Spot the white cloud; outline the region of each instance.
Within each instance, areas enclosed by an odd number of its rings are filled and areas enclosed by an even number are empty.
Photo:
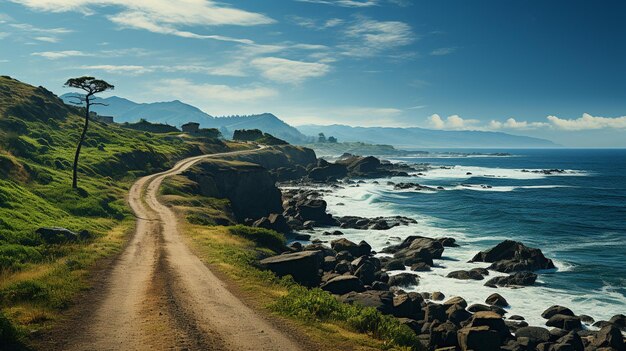
[[[55,51],[37,52],[31,53],[31,56],[38,56],[43,57],[47,59],[54,60],[71,57],[78,57],[93,56],[93,54],[86,53],[81,51],[71,50],[65,51]]]
[[[456,48],[452,47],[447,47],[445,48],[439,48],[432,51],[430,53],[431,56],[443,56],[451,54],[455,52],[456,50]]]
[[[551,126],[547,123],[541,122],[536,122],[518,121],[514,118],[510,118],[503,122],[494,120],[490,121],[489,125],[489,129],[514,129],[525,130],[534,129]]]
[[[337,18],[333,18],[326,20],[318,20],[310,18],[298,16],[288,16],[288,19],[293,23],[302,27],[315,30],[322,30],[336,27],[344,23],[344,20]]]
[[[345,33],[347,37],[354,39],[357,43],[351,43],[340,46],[344,50],[343,54],[348,56],[365,57],[376,55],[384,51],[408,45],[418,38],[412,31],[411,27],[406,23],[397,21],[379,21],[365,17],[361,17],[357,22],[349,27]]]
[[[270,88],[259,86],[255,86],[233,87],[225,85],[201,84],[197,84],[185,79],[169,79],[158,82],[152,90],[153,93],[177,98],[182,100],[191,99],[198,101],[216,101],[230,103],[245,103],[274,97],[278,95],[277,91]]]
[[[99,70],[104,71],[108,73],[131,75],[137,75],[150,72],[154,72],[152,68],[136,65],[85,65],[78,68],[85,70]]]
[[[616,129],[626,129],[626,116],[612,118],[604,117],[596,117],[586,113],[584,113],[579,119],[564,119],[554,116],[548,116],[547,118],[555,128],[571,131],[589,130],[600,129],[607,129],[611,128]]]
[[[358,8],[365,7],[369,7],[378,5],[379,1],[377,0],[319,0],[298,0],[296,1],[303,2],[321,4],[331,5],[343,7],[354,7]]]
[[[33,39],[44,42],[52,43],[56,43],[60,41],[59,39],[55,37],[44,36],[34,37]]]
[[[324,63],[320,63],[296,61],[275,57],[264,57],[252,60],[251,65],[260,71],[263,77],[281,83],[298,84],[302,83],[306,79],[324,76],[330,71],[330,66]]]
[[[204,35],[181,30],[180,27],[189,26],[211,26],[228,25],[251,26],[275,23],[273,19],[259,13],[250,12],[226,6],[210,0],[61,0],[10,0],[36,10],[50,12],[78,12],[88,15],[93,15],[97,7],[110,7],[121,8],[121,11],[109,16],[110,20],[122,27],[147,30],[156,33],[174,35],[189,38],[232,41],[249,44],[251,40],[233,38],[216,35]]]
[[[435,129],[463,130],[472,129],[480,129],[477,125],[481,121],[474,119],[464,119],[457,115],[451,115],[444,119],[437,114],[432,114],[428,119],[430,126]]]

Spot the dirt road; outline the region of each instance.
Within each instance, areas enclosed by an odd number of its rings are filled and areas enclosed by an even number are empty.
[[[227,289],[225,284],[212,273],[184,243],[177,227],[177,219],[173,211],[158,201],[158,189],[166,177],[181,173],[202,159],[222,156],[226,154],[214,154],[185,159],[168,171],[139,179],[131,188],[128,201],[137,217],[136,230],[127,247],[115,264],[106,282],[103,297],[63,346],[63,350],[224,350],[300,350],[299,346],[266,320],[245,305]]]

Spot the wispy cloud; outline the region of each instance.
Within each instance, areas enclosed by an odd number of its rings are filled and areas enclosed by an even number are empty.
[[[245,103],[274,97],[278,95],[278,91],[271,88],[259,86],[241,86],[235,87],[226,85],[198,84],[185,79],[169,79],[167,80],[162,80],[151,89],[153,93],[165,96],[172,96],[182,100],[186,100],[190,99],[202,101],[214,101],[230,103]]]
[[[78,68],[85,70],[100,70],[109,73],[126,74],[137,75],[145,73],[152,72],[154,69],[137,65],[85,65]]]
[[[344,50],[343,54],[347,56],[366,57],[377,55],[384,51],[402,47],[410,44],[418,38],[413,32],[411,27],[407,23],[396,21],[380,21],[365,17],[360,17],[357,22],[350,26],[345,32],[346,36],[352,39],[352,43],[345,44],[340,46]]]
[[[238,9],[209,0],[140,0],[136,1],[116,0],[10,0],[35,10],[49,12],[78,12],[88,15],[93,15],[99,7],[121,8],[120,12],[107,16],[111,21],[125,28],[141,29],[156,33],[172,35],[188,38],[230,41],[248,44],[251,40],[234,38],[217,35],[200,34],[182,30],[180,27],[191,26],[215,26],[226,25],[253,26],[274,23],[274,20],[262,14]]]
[[[346,21],[338,18],[333,18],[325,20],[319,20],[311,18],[304,17],[298,16],[287,16],[288,20],[293,23],[299,26],[310,29],[317,30],[323,30],[340,26]]]
[[[308,79],[317,77],[321,77],[327,74],[330,70],[330,66],[323,63],[297,61],[274,57],[264,57],[255,59],[251,63],[252,66],[260,71],[262,76],[275,82],[293,84],[299,84]]]
[[[453,47],[446,47],[442,48],[438,48],[431,51],[430,54],[432,56],[443,56],[448,55],[454,53],[457,49]]]
[[[38,56],[43,57],[50,60],[56,60],[71,57],[78,57],[93,56],[93,54],[86,53],[81,51],[73,50],[68,50],[64,51],[53,51],[37,52],[31,53],[31,56]]]
[[[59,38],[46,36],[40,36],[38,37],[34,37],[33,39],[44,42],[53,43],[57,43],[61,40]]]
[[[303,2],[321,4],[337,6],[344,7],[354,7],[358,8],[376,6],[379,4],[379,0],[360,0],[362,1],[356,0],[298,0],[296,1]]]

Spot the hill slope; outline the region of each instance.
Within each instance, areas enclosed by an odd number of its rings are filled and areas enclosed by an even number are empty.
[[[236,129],[259,129],[291,143],[303,143],[308,140],[300,131],[284,122],[274,115],[269,113],[245,116],[214,117],[193,106],[177,100],[169,102],[143,103],[138,103],[116,96],[100,99],[96,102],[104,103],[109,106],[93,106],[93,111],[106,116],[114,116],[117,123],[136,122],[143,118],[153,123],[162,123],[177,126],[193,121],[199,123],[202,128],[215,128],[220,129],[225,137],[230,138]],[[76,94],[65,94],[61,96],[66,103],[72,100],[71,96]]]
[[[559,146],[548,140],[497,132],[475,131],[452,131],[434,130],[419,128],[367,127],[354,127],[343,125],[331,125],[327,126],[313,125],[297,126],[301,132],[307,135],[316,135],[323,132],[326,136],[333,136],[344,142],[362,142],[376,144],[390,144],[396,147],[405,148],[427,148],[431,147],[452,148],[474,147],[479,148],[502,147],[554,147]]]

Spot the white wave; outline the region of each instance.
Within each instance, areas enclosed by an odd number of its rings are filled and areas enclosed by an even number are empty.
[[[573,186],[561,185],[548,185],[526,186],[492,186],[484,184],[464,184],[449,188],[445,188],[445,190],[465,190],[482,191],[503,192],[507,192],[514,191],[518,189],[543,189],[564,188],[568,188]]]
[[[537,169],[528,169],[525,171],[522,169],[515,169],[497,168],[470,166],[460,166],[444,166],[432,168],[426,171],[420,172],[424,174],[421,178],[428,179],[468,179],[474,177],[496,178],[515,179],[542,179],[547,177],[560,176],[583,176],[588,174],[586,172],[578,170],[566,170],[562,173],[545,174]]]

